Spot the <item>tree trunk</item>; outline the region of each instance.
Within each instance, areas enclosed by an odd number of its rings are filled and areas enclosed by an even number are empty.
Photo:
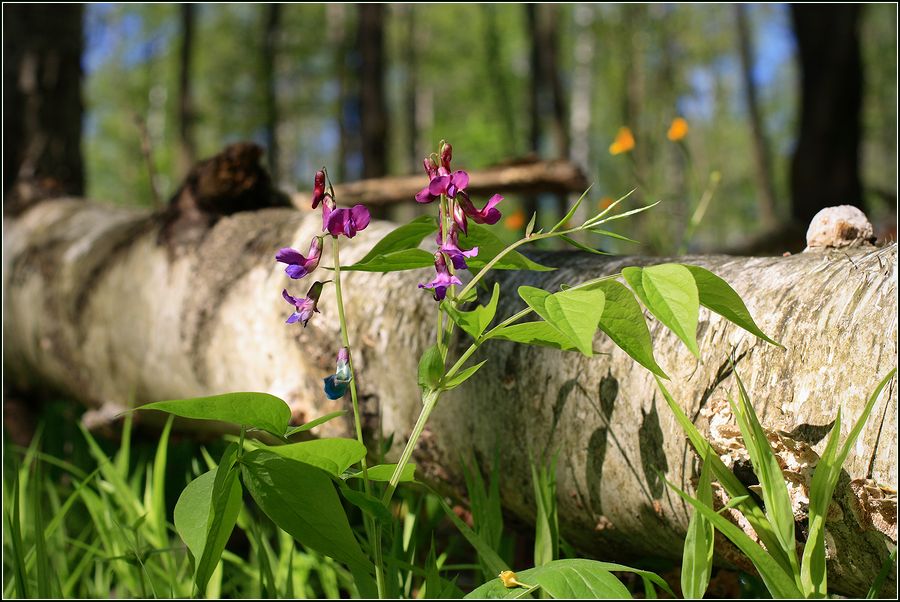
[[[384,33],[385,9],[383,5],[373,4],[359,4],[358,8],[357,45],[360,55],[358,75],[360,86],[361,126],[363,162],[363,178],[374,178],[386,175],[388,171],[387,150],[388,114],[385,95],[384,80],[386,61],[384,45]]]
[[[330,3],[326,8],[328,26],[327,37],[328,45],[334,50],[332,55],[334,74],[338,89],[336,103],[337,107],[336,118],[339,132],[338,153],[336,164],[337,168],[333,170],[332,177],[338,181],[361,177],[359,173],[353,173],[349,165],[349,158],[358,151],[357,139],[351,130],[350,116],[356,114],[358,110],[354,103],[347,67],[348,57],[351,53],[350,37],[347,32],[347,7],[342,4]]]
[[[3,146],[4,212],[11,213],[21,210],[36,200],[69,194],[80,195],[84,193],[85,180],[81,146],[82,111],[81,88],[82,21],[84,9],[82,5],[4,4],[3,9],[4,64],[4,137]]]
[[[759,103],[756,84],[753,76],[754,66],[752,34],[746,6],[742,4],[734,5],[744,88],[744,94],[750,121],[753,145],[753,152],[760,223],[767,229],[772,228],[776,223],[776,209],[774,185],[772,177],[769,148]]]
[[[801,76],[800,128],[791,168],[792,215],[796,221],[807,224],[820,209],[829,206],[847,204],[862,207],[862,191],[859,170],[863,76],[858,26],[863,6],[854,4],[833,4],[817,6],[792,4],[791,9],[797,42]]]
[[[573,22],[575,30],[574,51],[574,74],[572,85],[570,116],[570,131],[571,146],[569,158],[586,173],[594,173],[592,146],[592,110],[594,90],[594,74],[596,70],[595,50],[596,34],[594,22],[597,7],[587,4],[578,4],[573,9]],[[588,206],[582,205],[574,215],[575,222],[582,223],[587,217]]]
[[[265,21],[263,35],[262,70],[264,91],[265,95],[266,129],[265,134],[269,169],[273,181],[277,183],[279,179],[279,153],[277,132],[279,121],[279,115],[277,99],[277,50],[280,31],[281,5],[276,3],[272,3],[265,6]]]
[[[240,390],[268,391],[289,401],[299,422],[345,407],[346,400],[326,401],[320,380],[332,370],[340,339],[332,287],[327,287],[307,328],[283,324],[291,310],[280,297],[280,288],[301,295],[309,284],[290,282],[273,258],[278,247],[303,247],[321,228],[320,217],[277,208],[222,216],[195,245],[167,246],[157,218],[145,212],[95,204],[47,201],[4,223],[4,362],[6,382],[22,388],[59,391],[96,408]],[[415,456],[420,476],[449,490],[462,491],[459,454],[470,450],[487,466],[498,450],[505,508],[529,521],[535,514],[528,459],[545,450],[560,450],[557,476],[562,535],[587,555],[680,557],[689,512],[659,476],[689,490],[695,461],[650,374],[600,335],[595,357],[489,341],[472,360],[491,360],[467,384],[442,398]],[[822,451],[824,433],[842,407],[844,437],[876,384],[897,362],[896,244],[888,248],[770,258],[686,257],[677,260],[705,266],[733,284],[764,331],[786,345],[785,349],[766,344],[703,310],[699,326],[702,364],[654,320],[650,324],[657,359],[670,376],[669,389],[701,428],[725,414],[709,414],[736,387],[727,365],[732,353],[765,427]],[[421,407],[415,375],[418,357],[433,337],[433,300],[415,286],[428,276],[420,271],[387,275],[347,272],[344,289],[366,430],[395,434],[395,446],[402,446]],[[896,487],[897,380],[891,382],[849,457],[837,497],[843,518],[829,523],[829,584],[836,593],[864,594],[888,553],[881,524],[846,484],[851,479],[868,478]],[[524,283],[549,289],[661,259],[611,258],[568,252],[538,257],[560,269],[550,272],[503,273],[498,277],[506,294],[497,313],[504,317],[522,307],[514,289]],[[356,261],[393,226],[377,221],[341,249],[344,262]],[[318,427],[322,436],[352,433],[350,419]],[[724,542],[716,548],[725,561],[746,566]],[[450,350],[458,355],[464,340]]]
[[[194,4],[186,3],[181,6],[182,43],[179,58],[179,79],[178,102],[179,130],[179,161],[182,173],[187,173],[197,160],[197,152],[193,129],[194,113],[192,94],[192,71],[191,67],[193,54],[196,8]]]

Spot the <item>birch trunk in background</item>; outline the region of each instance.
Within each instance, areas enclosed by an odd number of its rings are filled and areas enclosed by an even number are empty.
[[[66,394],[90,407],[121,408],[151,401],[244,390],[266,391],[288,400],[299,423],[344,407],[344,400],[328,401],[322,393],[322,378],[331,373],[340,339],[332,288],[327,288],[307,329],[283,323],[291,311],[279,293],[304,294],[311,281],[290,281],[273,257],[279,247],[305,248],[321,227],[321,217],[284,209],[267,209],[221,217],[196,244],[164,243],[159,218],[145,212],[64,199],[44,202],[4,222],[4,374],[8,386]],[[557,476],[561,534],[585,554],[606,557],[680,556],[689,513],[658,474],[689,490],[696,461],[651,375],[603,337],[595,339],[596,357],[490,341],[472,358],[490,360],[469,383],[443,397],[415,456],[420,476],[450,492],[463,493],[460,456],[472,452],[486,469],[497,451],[506,509],[527,520],[535,514],[529,460],[541,453],[560,451]],[[650,319],[656,358],[671,377],[668,388],[702,430],[718,418],[726,396],[737,392],[727,361],[732,354],[764,426],[794,444],[806,443],[818,451],[840,405],[845,437],[877,382],[897,363],[897,246],[874,250],[849,250],[767,258],[683,257],[675,261],[703,265],[729,282],[742,296],[762,329],[786,347],[773,347],[702,309],[699,330],[701,363],[669,332]],[[415,373],[418,357],[434,338],[434,300],[415,286],[430,276],[424,271],[393,274],[346,273],[344,293],[367,431],[393,433],[397,453],[421,408]],[[896,379],[886,389],[848,461],[836,499],[843,512],[828,526],[830,588],[856,596],[866,592],[896,536],[896,501],[864,478],[895,488],[897,467]],[[506,316],[523,305],[514,292],[522,283],[549,289],[663,259],[597,257],[581,253],[555,253],[539,257],[558,271],[499,274],[505,295],[497,315]],[[375,221],[342,248],[344,263],[356,261],[393,226]],[[318,427],[320,437],[352,433],[350,419]],[[724,542],[716,546],[721,560],[742,566],[740,556]]]

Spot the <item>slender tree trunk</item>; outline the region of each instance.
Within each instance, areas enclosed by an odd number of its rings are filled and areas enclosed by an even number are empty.
[[[360,55],[358,77],[360,85],[361,124],[363,163],[363,178],[381,177],[388,173],[387,141],[388,117],[384,83],[386,60],[384,44],[385,9],[383,5],[375,4],[358,5],[357,45]]]
[[[862,206],[862,190],[859,164],[863,74],[858,28],[863,6],[855,4],[838,4],[812,5],[792,4],[791,9],[797,42],[801,76],[800,128],[791,168],[792,215],[797,222],[806,223],[823,207],[844,204]]]
[[[82,34],[83,6],[75,4],[3,4],[4,71],[3,164],[4,212],[15,212],[40,199],[55,196],[83,194],[85,186],[84,166],[81,150],[82,116],[81,82],[82,76],[81,58],[83,46]]]
[[[277,183],[279,179],[279,152],[277,132],[279,121],[279,115],[277,99],[277,50],[280,31],[281,5],[276,3],[266,4],[263,38],[262,67],[263,82],[265,97],[266,125],[266,144],[268,152],[268,163],[273,182]]]
[[[350,167],[350,157],[358,152],[357,137],[353,134],[349,120],[359,114],[355,103],[347,66],[349,56],[352,52],[352,45],[348,33],[348,13],[346,4],[332,3],[327,6],[327,21],[329,25],[326,36],[330,47],[334,49],[333,59],[334,76],[338,86],[336,118],[339,133],[337,165],[333,175],[338,181],[359,178],[362,174],[353,172]]]
[[[644,56],[644,36],[643,29],[647,22],[647,14],[646,5],[630,4],[623,7],[626,24],[624,30],[628,38],[625,42],[630,50],[626,62],[626,75],[624,104],[623,108],[624,124],[630,128],[636,141],[635,147],[631,152],[635,165],[636,175],[641,185],[647,186],[649,172],[648,165],[650,158],[649,137],[644,135],[643,114],[646,92]]]
[[[192,67],[195,23],[196,19],[196,5],[189,3],[181,4],[181,31],[182,35],[179,66],[179,94],[178,98],[180,171],[186,174],[196,161],[197,155],[193,126],[195,116],[194,111],[192,93]]]
[[[419,172],[424,154],[419,141],[417,118],[419,112],[418,101],[419,90],[418,85],[417,45],[420,41],[420,36],[417,32],[416,7],[413,3],[408,5],[402,5],[402,9],[405,20],[405,34],[403,44],[403,58],[406,77],[404,91],[404,116],[406,127],[406,141],[404,145],[406,154],[406,168],[410,173]]]
[[[518,146],[517,142],[518,138],[515,117],[516,113],[510,90],[509,78],[507,76],[507,70],[502,63],[501,32],[497,22],[497,6],[493,4],[481,4],[483,29],[481,37],[484,41],[486,59],[484,63],[487,81],[493,82],[490,88],[495,107],[495,114],[504,122],[503,148],[506,156],[513,156]]]
[[[753,149],[759,216],[762,224],[767,230],[776,224],[776,202],[775,189],[771,169],[771,163],[768,140],[765,131],[764,119],[759,104],[757,89],[753,75],[754,67],[754,55],[751,25],[749,21],[747,5],[741,4],[734,5],[746,105],[749,114],[753,145]]]
[[[571,145],[569,158],[587,174],[594,173],[591,130],[592,126],[592,107],[594,99],[594,74],[596,70],[595,49],[596,34],[594,24],[596,9],[592,4],[576,4],[572,12],[575,31],[574,52],[574,71],[572,85],[570,116],[570,133]],[[585,203],[577,211],[574,221],[583,222],[590,209]]]
[[[538,29],[538,4],[528,3],[525,7],[528,32],[530,42],[529,63],[530,67],[529,94],[528,149],[536,157],[540,157],[541,133],[541,78],[540,73],[542,63],[540,57],[541,50]],[[523,210],[527,220],[538,211],[538,196],[534,194],[525,194],[522,199]]]

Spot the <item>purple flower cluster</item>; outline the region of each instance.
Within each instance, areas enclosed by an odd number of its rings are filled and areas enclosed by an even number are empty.
[[[326,172],[322,170],[315,173],[312,209],[322,205],[323,231],[334,237],[341,235],[351,238],[367,227],[370,221],[369,211],[364,205],[359,204],[349,209],[336,207],[332,194],[326,191]],[[318,266],[322,251],[323,235],[318,235],[312,239],[306,256],[292,248],[282,248],[276,253],[275,260],[286,265],[285,272],[291,279],[300,279],[314,271]],[[304,299],[291,296],[285,288],[283,296],[287,302],[295,307],[294,313],[288,318],[287,323],[301,322],[304,327],[313,314],[318,311],[316,307],[324,283],[315,282]]]
[[[455,270],[467,269],[466,259],[477,256],[478,246],[468,250],[460,248],[458,239],[459,233],[468,234],[468,221],[470,217],[475,223],[492,225],[498,222],[502,213],[495,207],[504,198],[500,195],[493,195],[482,209],[477,209],[471,200],[466,190],[469,183],[469,176],[465,171],[459,170],[451,173],[452,146],[442,140],[439,155],[440,166],[433,156],[424,159],[424,168],[430,183],[415,196],[416,201],[423,204],[446,198],[447,204],[441,206],[437,240],[439,249],[435,256],[436,278],[431,282],[418,287],[431,290],[435,299],[439,301],[445,299],[447,289],[454,284],[462,284],[452,273],[447,262],[448,258]],[[449,223],[445,238],[443,230],[445,221]]]

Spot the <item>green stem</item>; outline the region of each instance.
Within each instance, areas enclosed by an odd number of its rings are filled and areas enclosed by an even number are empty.
[[[387,506],[390,502],[398,484],[403,471],[405,467],[408,463],[430,415],[436,405],[441,393],[440,391],[429,390],[423,397],[423,407],[413,429],[409,439],[403,451],[389,482],[383,497],[382,502]]]
[[[348,349],[348,365],[351,374],[350,387],[356,437],[360,444],[365,445],[362,431],[355,374],[349,337],[342,298],[340,262],[338,237],[334,236],[332,240],[333,261],[335,292],[343,346]],[[386,597],[381,549],[381,531],[379,523],[368,515],[364,513],[365,528],[369,537],[373,544],[373,550],[378,596],[382,599]],[[371,496],[371,484],[368,477],[367,462],[364,455],[360,462],[363,474],[364,490],[367,495]]]

